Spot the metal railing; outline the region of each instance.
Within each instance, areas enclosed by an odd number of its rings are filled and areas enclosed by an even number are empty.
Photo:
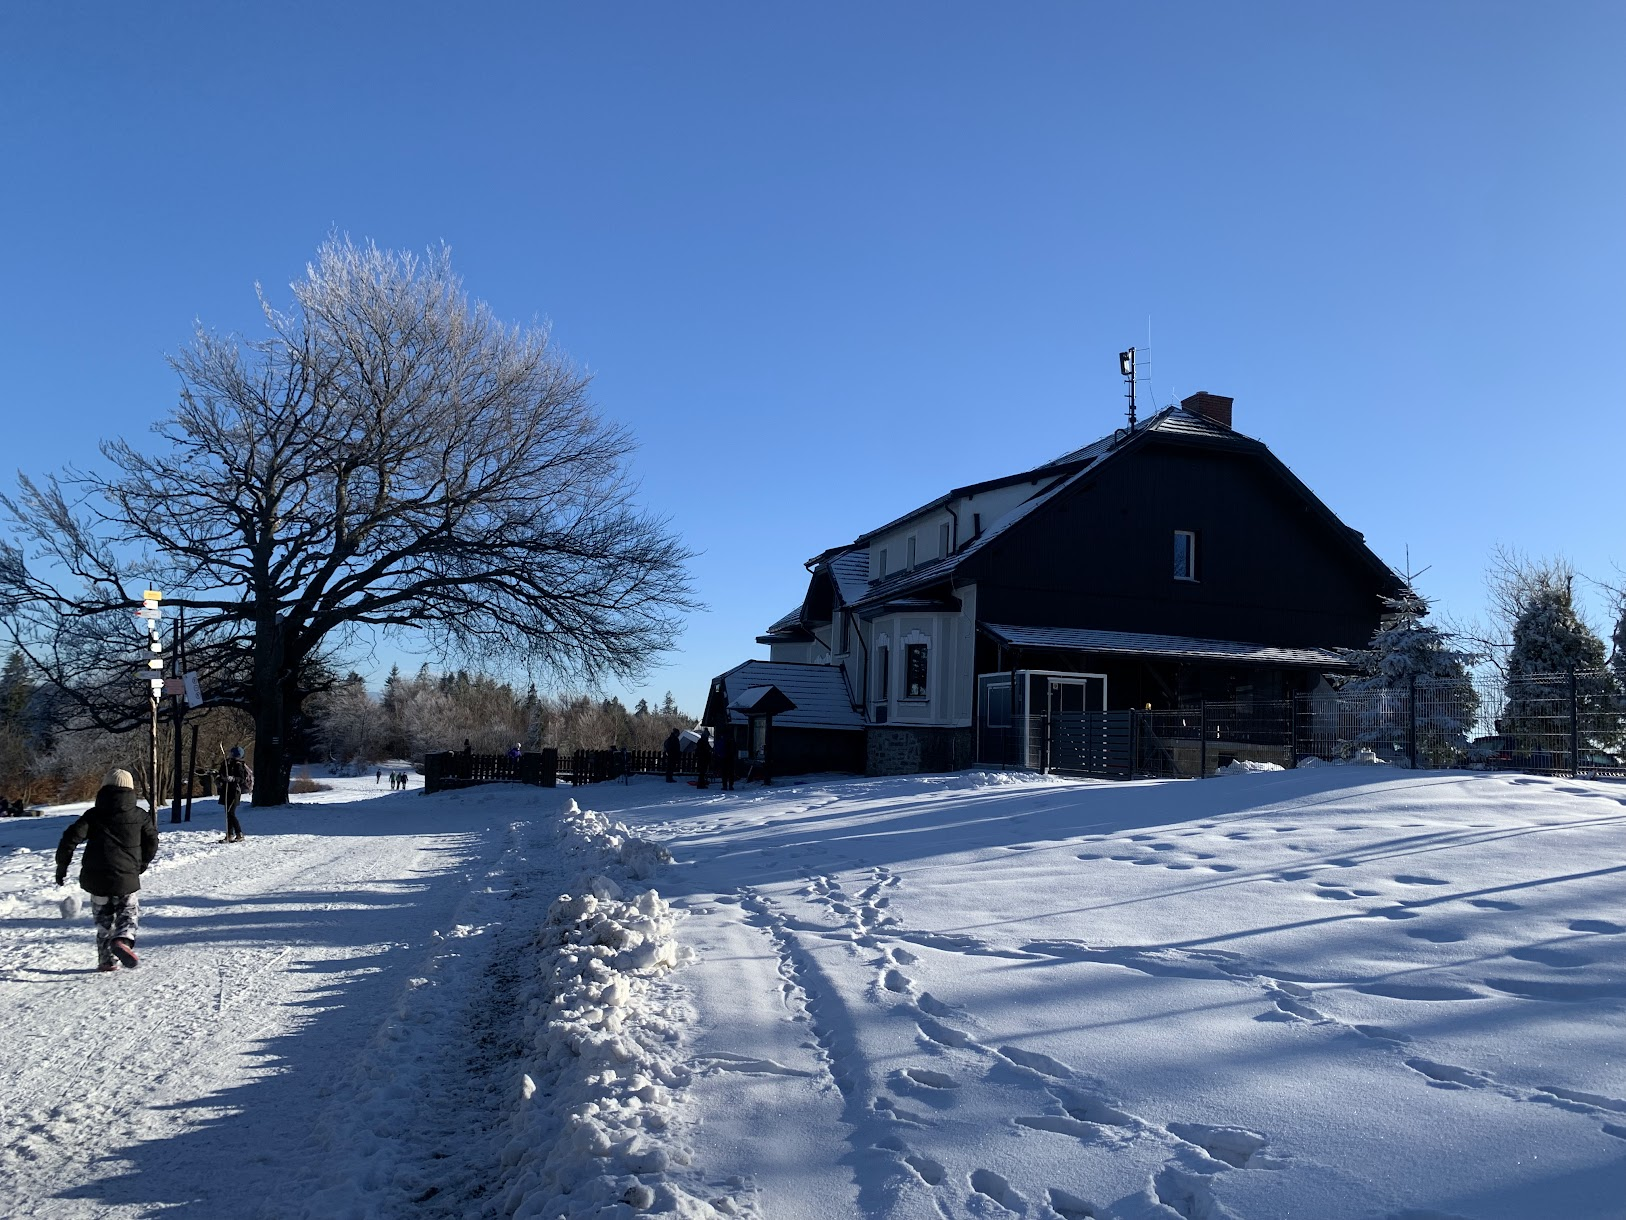
[[[1331,761],[1367,756],[1410,767],[1515,770],[1552,775],[1596,774],[1626,776],[1626,694],[1611,673],[1602,670],[1501,679],[1412,682],[1403,687],[1364,691],[1324,691],[1281,699],[1197,703],[1180,708],[1013,718],[1010,727],[980,729],[977,760],[983,764],[1091,774],[1205,777],[1238,760],[1292,767],[1311,757]]]

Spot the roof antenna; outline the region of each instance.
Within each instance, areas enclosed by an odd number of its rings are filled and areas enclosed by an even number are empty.
[[[1128,430],[1133,431],[1136,425],[1135,370],[1136,348],[1132,347],[1119,353],[1120,373],[1126,379],[1127,389],[1126,396],[1128,400]]]

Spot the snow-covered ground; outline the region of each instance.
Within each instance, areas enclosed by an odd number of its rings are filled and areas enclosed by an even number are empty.
[[[67,814],[0,822],[0,1212],[8,1216],[524,1216],[999,1217],[1605,1220],[1626,1211],[1626,784],[1351,766],[1235,775],[1199,782],[1112,784],[969,774],[880,780],[832,779],[723,793],[653,780],[556,791],[497,786],[427,797],[348,779],[285,810],[246,810],[246,844],[221,845],[219,805],[201,802],[193,829],[160,822],[164,849],[145,879],[141,969],[97,976],[88,916],[61,917],[50,854]]]

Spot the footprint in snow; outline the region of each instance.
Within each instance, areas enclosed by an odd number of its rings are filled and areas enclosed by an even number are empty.
[[[1429,984],[1394,982],[1379,982],[1355,987],[1355,991],[1365,994],[1394,999],[1418,1001],[1439,1001],[1476,1000],[1484,998],[1483,994],[1466,986],[1447,984]]]
[[[894,1074],[894,1081],[914,1086],[918,1089],[924,1089],[934,1093],[958,1089],[959,1083],[948,1075],[931,1069],[921,1068],[909,1068],[900,1070]]]
[[[1488,1077],[1474,1070],[1441,1063],[1421,1058],[1410,1058],[1403,1061],[1406,1066],[1428,1078],[1435,1087],[1450,1089],[1487,1087],[1492,1083]]]
[[[1202,1150],[1208,1156],[1234,1168],[1246,1168],[1255,1155],[1267,1146],[1267,1139],[1259,1133],[1239,1127],[1186,1123],[1169,1123],[1166,1128],[1171,1135]]]
[[[933,1043],[950,1048],[964,1048],[973,1041],[965,1032],[943,1024],[928,1017],[922,1016],[917,1020],[917,1027],[922,1035]]]
[[[916,1005],[922,1012],[935,1017],[946,1018],[958,1015],[958,1011],[952,1006],[938,999],[928,992],[921,994],[917,1001]]]
[[[1454,928],[1418,928],[1407,931],[1406,935],[1411,938],[1439,944],[1456,943],[1466,939],[1466,934]]]
[[[1437,886],[1450,884],[1447,880],[1422,875],[1400,874],[1392,878],[1396,883],[1408,885],[1425,886]]]
[[[1508,912],[1523,909],[1521,904],[1510,901],[1486,899],[1475,899],[1469,901],[1469,905],[1481,909]]]
[[[1215,872],[1226,873],[1238,870],[1240,866],[1229,864],[1211,864],[1206,866],[1210,870]]]
[[[946,1180],[946,1169],[941,1163],[929,1157],[913,1153],[906,1153],[902,1159],[926,1185],[935,1187],[940,1185]]]
[[[1037,1115],[1035,1116],[1017,1116],[1012,1120],[1020,1127],[1063,1135],[1087,1142],[1098,1140],[1101,1134],[1099,1126],[1081,1121],[1065,1115]]]
[[[1026,1201],[1011,1185],[1009,1181],[996,1172],[986,1169],[979,1169],[972,1172],[969,1179],[971,1188],[977,1193],[985,1196],[1001,1206],[1021,1214],[1026,1211]]]
[[[900,965],[913,965],[918,963],[919,957],[906,949],[894,946],[887,951],[891,961]]]
[[[1611,935],[1626,933],[1626,926],[1608,921],[1587,919],[1572,922],[1568,926],[1569,930],[1577,932]]]
[[[1073,1077],[1073,1068],[1043,1053],[1029,1051],[1013,1046],[1006,1045],[998,1048],[998,1053],[1008,1061],[1014,1064],[1053,1078],[1066,1079]]]
[[[1530,947],[1511,951],[1506,956],[1519,960],[1545,965],[1559,969],[1570,969],[1592,965],[1599,959],[1594,955],[1576,950],[1536,947]]]
[[[896,969],[889,969],[883,975],[882,984],[889,991],[897,993],[907,992],[912,987],[912,980],[900,971]]]
[[[1061,1188],[1050,1188],[1048,1194],[1051,1207],[1063,1220],[1095,1220],[1099,1213],[1094,1204]]]

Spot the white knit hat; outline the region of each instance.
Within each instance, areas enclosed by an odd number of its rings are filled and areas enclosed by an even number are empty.
[[[106,773],[103,779],[103,786],[134,790],[135,786],[131,773],[123,769],[113,769]]]

